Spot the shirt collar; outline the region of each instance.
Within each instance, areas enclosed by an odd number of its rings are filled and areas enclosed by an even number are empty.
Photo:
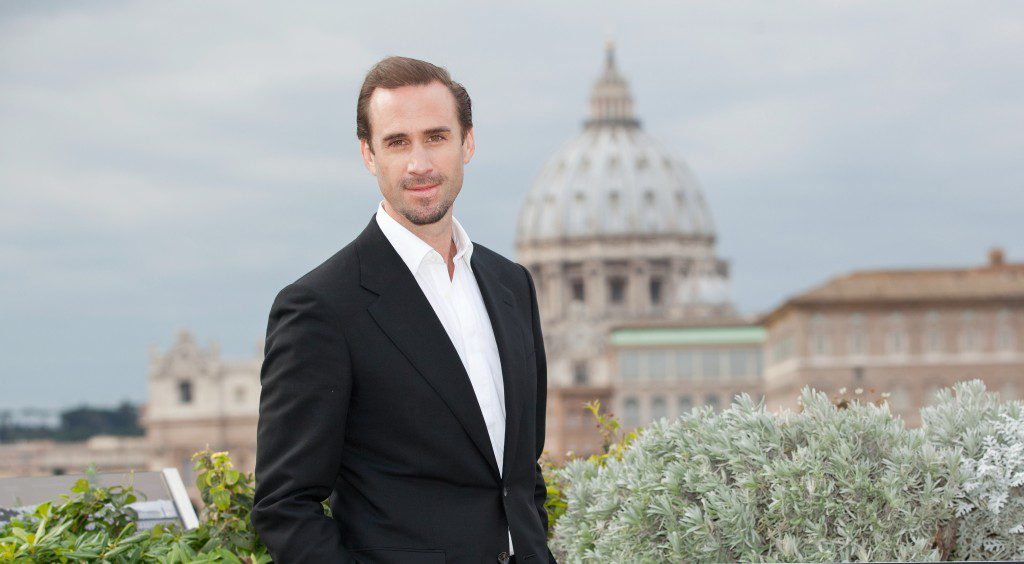
[[[417,272],[423,261],[429,256],[433,256],[439,261],[444,259],[432,247],[394,219],[385,211],[381,200],[376,213],[376,220],[385,236],[395,249],[402,260],[413,273]],[[453,215],[452,219],[453,229],[453,238],[456,248],[455,260],[463,259],[468,266],[472,253],[473,245],[465,230]]]

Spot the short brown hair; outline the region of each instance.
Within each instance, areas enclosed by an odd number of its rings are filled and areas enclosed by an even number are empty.
[[[472,113],[470,96],[462,85],[452,80],[450,74],[446,69],[421,60],[406,57],[392,56],[380,61],[372,67],[366,76],[359,93],[357,104],[356,127],[357,138],[368,142],[372,153],[371,132],[368,111],[369,100],[376,88],[392,89],[414,85],[425,85],[435,82],[439,82],[448,88],[454,97],[462,139],[472,126]]]

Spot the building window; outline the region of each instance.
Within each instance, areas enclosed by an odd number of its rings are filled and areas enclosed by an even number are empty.
[[[188,380],[182,380],[178,382],[179,403],[186,404],[191,403],[193,398],[192,382]]]
[[[572,301],[580,303],[584,302],[585,298],[585,288],[583,280],[578,278],[570,281]]]
[[[823,356],[828,354],[829,350],[828,335],[821,333],[814,333],[812,339],[812,353],[816,356]]]
[[[997,336],[998,350],[1004,352],[1009,352],[1015,350],[1014,341],[1014,334],[1012,329],[1008,327],[1000,327],[997,331]]]
[[[926,354],[942,352],[943,346],[943,336],[940,324],[940,315],[939,310],[928,310],[924,317],[925,323],[925,328],[923,340],[923,349]]]
[[[629,397],[624,400],[623,405],[624,423],[627,428],[635,428],[639,423],[639,401],[634,397]]]
[[[943,340],[941,331],[936,328],[932,328],[927,331],[925,337],[925,349],[927,353],[938,353],[942,352],[943,346]]]
[[[648,363],[647,370],[648,376],[652,379],[661,380],[667,378],[667,353],[663,351],[652,351],[648,353],[647,358]]]
[[[619,368],[621,380],[636,380],[639,376],[639,354],[635,351],[624,351],[619,354]]]
[[[811,344],[810,348],[813,355],[820,356],[828,354],[830,349],[828,337],[828,327],[826,319],[824,315],[819,313],[814,315],[810,323]]]
[[[849,335],[849,346],[850,354],[855,355],[861,355],[865,354],[866,348],[866,336],[864,332],[858,329]]]
[[[961,352],[976,352],[980,347],[980,339],[974,326],[975,315],[973,310],[965,310],[962,315],[961,322],[961,327],[959,335],[959,347]]]
[[[688,414],[692,410],[693,406],[693,402],[692,398],[688,395],[684,395],[679,397],[677,402],[678,410],[678,414],[681,416]]]
[[[1008,309],[1004,308],[997,313],[996,318],[997,325],[996,334],[996,338],[997,350],[1004,352],[1008,352],[1012,351],[1016,348],[1015,344],[1016,336],[1014,331],[1010,323],[1010,313]]]
[[[908,352],[908,339],[903,315],[898,312],[894,312],[889,317],[888,324],[889,326],[886,333],[886,352],[893,355],[900,355]]]
[[[864,366],[854,366],[853,369],[853,376],[855,381],[858,382],[862,381],[864,378]]]
[[[711,350],[701,352],[701,375],[704,377],[716,377],[721,374],[720,365],[720,355],[718,350]]]
[[[867,345],[867,340],[865,328],[865,314],[855,313],[850,316],[850,331],[847,338],[848,350],[848,355],[862,355],[866,353]]]
[[[616,304],[620,304],[624,303],[625,299],[626,280],[621,277],[612,277],[609,281],[609,298],[611,303]]]
[[[586,385],[588,380],[588,367],[586,362],[577,362],[573,364],[573,383],[576,385]]]
[[[774,345],[772,349],[772,359],[773,363],[780,363],[790,358],[793,353],[793,336],[785,336],[787,337],[780,338]]]
[[[980,339],[975,329],[971,327],[962,328],[960,335],[960,348],[962,352],[976,352],[980,347]]]
[[[246,394],[246,390],[244,386],[239,386],[235,388],[235,399],[236,403],[243,403],[245,399]]]
[[[750,366],[749,362],[750,356],[750,351],[739,349],[729,351],[729,375],[735,377],[741,377],[750,375]]]
[[[667,406],[665,398],[661,396],[656,396],[652,399],[651,408],[651,420],[654,421],[667,417]]]
[[[907,343],[906,335],[902,329],[890,329],[887,335],[887,352],[895,355],[906,353]]]
[[[652,278],[649,283],[649,290],[651,305],[662,305],[662,289],[663,283],[660,278]]]
[[[705,404],[710,407],[711,407],[713,411],[717,412],[720,408],[720,402],[719,397],[715,394],[711,394],[707,396]]]
[[[687,379],[692,378],[694,374],[693,365],[693,354],[689,351],[677,351],[675,360],[676,362],[675,369],[677,378]]]

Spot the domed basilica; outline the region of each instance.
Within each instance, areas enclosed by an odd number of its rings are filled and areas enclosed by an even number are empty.
[[[519,215],[516,244],[518,261],[530,269],[538,289],[548,364],[550,425],[558,426],[559,390],[568,393],[565,402],[605,397],[611,399],[614,383],[613,360],[608,352],[610,332],[615,326],[660,324],[736,317],[730,291],[728,262],[715,255],[715,226],[698,180],[688,166],[642,129],[627,82],[617,69],[613,47],[608,44],[604,68],[591,90],[589,117],[582,123],[582,130],[549,159],[534,182]],[[556,439],[551,450],[556,453],[561,446]]]

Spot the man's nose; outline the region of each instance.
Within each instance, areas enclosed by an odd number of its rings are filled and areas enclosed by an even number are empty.
[[[413,146],[408,164],[407,171],[412,174],[427,174],[432,172],[432,164],[429,153],[423,145],[418,143]]]

